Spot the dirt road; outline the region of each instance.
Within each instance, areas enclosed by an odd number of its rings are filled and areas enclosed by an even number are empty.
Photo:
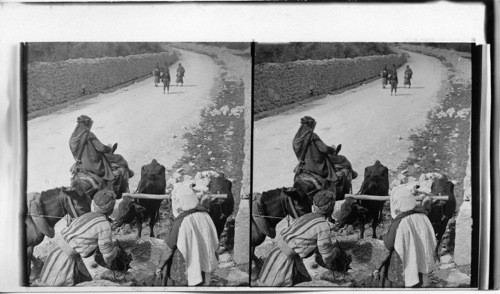
[[[353,190],[357,191],[361,184],[365,167],[371,165],[378,159],[393,172],[408,156],[411,143],[409,136],[425,125],[428,111],[437,105],[439,92],[442,82],[446,77],[446,69],[437,59],[408,51],[410,55],[408,63],[414,72],[411,89],[403,89],[403,76],[406,64],[398,70],[399,83],[397,96],[390,96],[390,88],[383,89],[380,79],[337,95],[329,95],[323,98],[277,115],[259,120],[254,123],[253,162],[253,192],[260,192],[280,187],[290,187],[293,183],[293,170],[297,162],[292,147],[292,140],[300,125],[300,118],[306,115],[311,116],[317,120],[316,132],[326,144],[342,144],[341,154],[345,155],[359,174],[359,178],[353,181]]]
[[[117,153],[123,155],[137,175],[130,180],[131,190],[135,189],[140,177],[141,166],[155,159],[169,169],[184,153],[183,148],[187,141],[182,135],[198,125],[201,111],[211,103],[211,92],[215,79],[219,77],[220,67],[208,56],[179,49],[181,62],[186,70],[184,87],[171,86],[169,94],[163,94],[163,87],[154,87],[153,77],[108,94],[102,94],[95,98],[78,103],[49,115],[30,120],[27,125],[28,153],[28,192],[40,191],[60,186],[69,186],[70,182],[69,169],[74,162],[69,146],[69,139],[76,124],[76,118],[84,113],[94,119],[93,132],[104,144],[118,142]],[[169,69],[174,85],[177,63]]]

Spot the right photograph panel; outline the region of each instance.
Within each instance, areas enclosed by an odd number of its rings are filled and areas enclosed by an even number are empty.
[[[471,201],[479,201],[471,196],[470,147],[472,94],[471,85],[471,44],[462,43],[256,43],[254,53],[253,108],[253,180],[251,241],[252,259],[251,285],[262,287],[411,287],[444,288],[470,287],[471,265]]]

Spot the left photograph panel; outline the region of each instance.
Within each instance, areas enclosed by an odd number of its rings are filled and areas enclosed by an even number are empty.
[[[37,287],[82,286],[249,286],[249,218],[251,122],[251,43],[170,43],[166,42],[130,43],[51,43],[27,43],[23,45],[24,62],[26,137],[26,203],[25,230],[21,235],[25,257],[19,260],[25,265],[25,286]]]

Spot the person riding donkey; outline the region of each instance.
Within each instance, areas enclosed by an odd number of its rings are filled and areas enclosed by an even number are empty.
[[[306,194],[310,198],[314,197],[313,193],[322,190],[326,190],[334,192],[338,200],[342,200],[345,194],[342,185],[349,184],[351,179],[356,178],[357,173],[352,170],[352,166],[346,158],[338,155],[341,148],[341,144],[337,145],[328,146],[313,132],[317,122],[311,116],[306,116],[301,119],[301,125],[293,140],[293,148],[299,162],[295,169],[294,186],[299,188],[299,193]],[[315,182],[316,188],[313,192],[305,191],[300,186],[306,181],[311,181]]]
[[[71,168],[72,175],[76,175],[80,172],[84,172],[102,187],[112,190],[117,190],[112,187],[121,187],[124,182],[128,191],[128,179],[133,177],[134,173],[129,167],[127,162],[120,154],[113,154],[117,147],[117,142],[112,146],[102,144],[91,130],[93,123],[92,119],[85,115],[81,115],[77,120],[77,125],[69,141],[70,149],[76,162]]]

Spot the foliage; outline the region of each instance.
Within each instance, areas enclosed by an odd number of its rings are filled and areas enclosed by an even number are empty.
[[[250,48],[250,44],[252,43],[246,42],[200,42],[199,44],[210,46],[223,47],[225,47],[229,49],[240,50],[245,50]]]
[[[394,53],[388,45],[384,43],[312,43],[297,42],[291,43],[271,44],[273,43],[264,44],[260,43],[255,46],[255,64],[268,63],[280,63],[301,60],[323,60],[337,58],[353,58],[361,56],[386,55]]]
[[[53,62],[71,59],[85,58],[90,59],[95,58],[124,56],[148,53],[157,53],[165,51],[162,47],[160,43],[144,42],[39,42],[35,43],[27,43],[27,53],[28,63],[37,62]]]
[[[471,51],[471,44],[469,43],[420,43],[421,45],[433,47],[443,49],[452,49],[456,51],[462,52],[466,52],[470,53]]]

